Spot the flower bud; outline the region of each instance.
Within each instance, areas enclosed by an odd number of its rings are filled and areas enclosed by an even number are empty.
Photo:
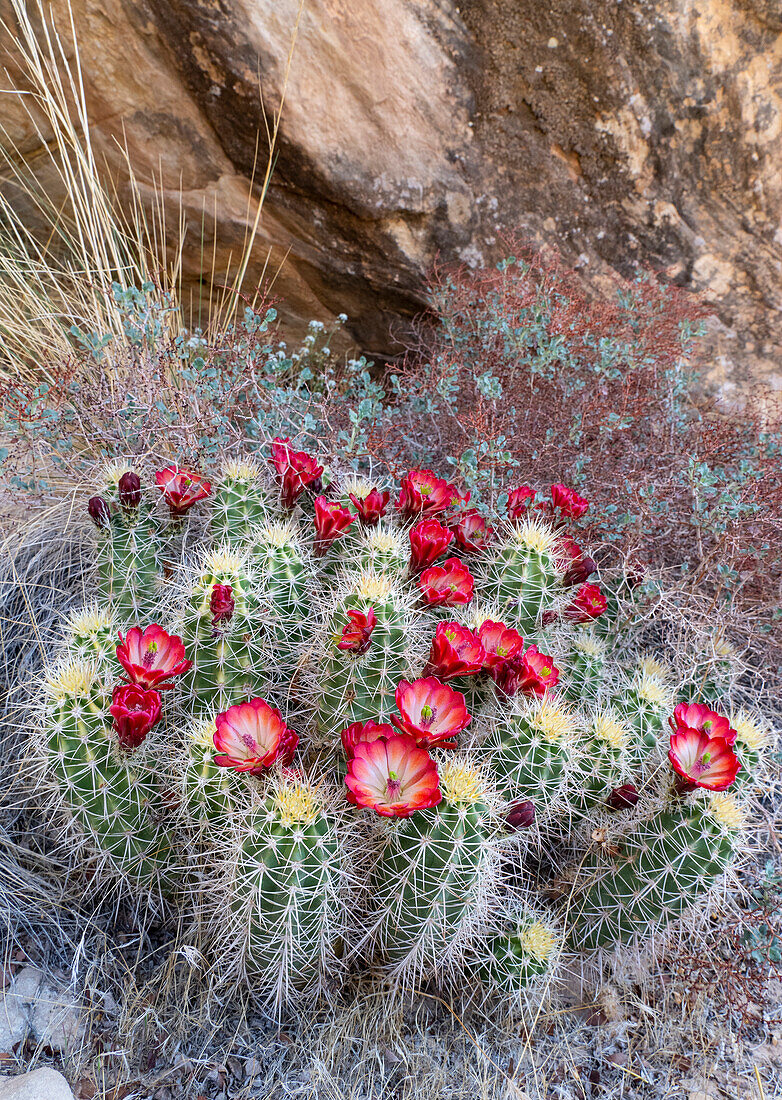
[[[535,823],[535,809],[534,802],[530,800],[526,800],[517,802],[511,805],[510,809],[505,819],[507,827],[511,830],[515,831],[529,828]]]
[[[141,482],[138,474],[130,470],[124,473],[120,478],[118,484],[118,489],[119,501],[124,508],[134,510],[139,507],[141,500]]]
[[[607,806],[614,810],[622,810],[632,808],[638,801],[640,796],[636,786],[630,783],[626,783],[613,789],[606,800]]]
[[[103,497],[97,496],[93,496],[88,502],[88,513],[98,528],[108,527],[110,520],[110,507],[107,501]]]

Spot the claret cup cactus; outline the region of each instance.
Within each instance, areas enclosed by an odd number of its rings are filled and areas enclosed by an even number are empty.
[[[619,637],[611,603],[596,579],[596,564],[575,539],[589,502],[562,484],[544,495],[525,485],[511,490],[500,516],[469,506],[469,495],[428,470],[411,470],[398,488],[275,438],[269,457],[234,461],[206,475],[173,463],[155,473],[114,466],[86,509],[94,524],[98,601],[69,618],[56,664],[46,672],[35,740],[55,821],[64,821],[94,862],[93,885],[124,887],[205,928],[201,940],[272,1008],[337,987],[342,976],[370,969],[403,989],[425,981],[518,1003],[553,975],[563,954],[653,942],[687,911],[718,890],[743,854],[752,775],[760,772],[772,739],[760,716],[734,713],[710,682],[708,700],[677,689],[673,672],[649,655],[632,655],[632,633]]]

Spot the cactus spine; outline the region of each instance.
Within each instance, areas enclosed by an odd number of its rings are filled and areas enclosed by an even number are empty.
[[[557,558],[557,537],[549,527],[536,519],[527,519],[517,525],[488,552],[483,575],[480,581],[480,593],[485,600],[498,605],[507,624],[513,626],[522,633],[531,633],[539,627],[543,611],[551,609],[562,595],[561,573]]]

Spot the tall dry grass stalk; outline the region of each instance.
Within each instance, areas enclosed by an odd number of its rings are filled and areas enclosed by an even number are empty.
[[[68,358],[74,348],[69,329],[114,337],[96,371],[117,372],[128,361],[122,314],[112,295],[112,283],[123,289],[153,283],[160,298],[167,302],[166,322],[173,335],[192,324],[181,295],[182,252],[187,226],[184,208],[167,209],[162,177],[141,184],[124,146],[120,145],[123,177],[127,177],[130,199],[120,202],[117,182],[99,161],[92,140],[85,85],[72,9],[68,0],[68,27],[60,29],[44,0],[10,0],[16,25],[3,24],[19,77],[7,73],[1,96],[14,98],[24,109],[56,187],[47,189],[39,181],[5,125],[0,128],[0,377],[47,380],[48,365]],[[231,325],[246,282],[272,174],[285,97],[304,1],[301,0],[292,30],[280,103],[256,145],[256,163],[264,146],[265,170],[254,170],[248,191],[247,224],[242,251],[233,270],[214,276],[214,251],[202,245],[202,285],[210,288],[209,314],[204,326],[217,331]],[[24,209],[34,211],[35,228],[25,223]],[[142,197],[151,185],[153,197],[151,204]]]

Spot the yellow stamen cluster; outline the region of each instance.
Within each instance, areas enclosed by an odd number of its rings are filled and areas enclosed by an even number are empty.
[[[97,672],[94,663],[77,659],[72,659],[55,666],[46,676],[44,680],[44,686],[47,693],[56,701],[61,701],[67,698],[88,697],[95,688],[97,681]]]
[[[552,742],[570,741],[576,737],[578,729],[578,723],[573,713],[561,704],[544,699],[531,711],[527,719],[531,726]]]
[[[75,636],[85,635],[90,636],[95,634],[102,629],[111,628],[113,623],[112,614],[110,610],[97,604],[94,604],[73,612],[67,620],[67,626],[70,633]]]
[[[394,588],[392,581],[383,575],[371,572],[366,572],[357,576],[353,591],[357,597],[373,601],[385,601],[392,595]]]
[[[537,961],[543,963],[548,959],[557,947],[557,939],[550,929],[540,922],[534,922],[526,927],[519,936],[521,948],[525,954],[531,956]]]
[[[319,790],[308,783],[293,780],[282,784],[275,792],[273,798],[278,818],[281,824],[286,827],[291,827],[297,825],[310,825],[323,810],[323,800]]]
[[[555,552],[558,540],[556,533],[546,524],[537,518],[528,518],[521,522],[514,530],[514,537],[516,541],[528,549],[541,554]]]
[[[464,761],[456,759],[448,761],[438,768],[440,781],[440,788],[446,802],[453,805],[473,805],[483,800],[485,796],[485,782],[482,775],[475,767]]]
[[[573,643],[573,648],[587,656],[597,658],[603,656],[606,650],[606,643],[601,639],[588,633],[576,638]]]
[[[260,475],[260,466],[252,459],[245,458],[237,460],[229,460],[224,463],[221,470],[222,480],[226,482],[231,481],[250,481],[258,479]]]
[[[613,749],[621,749],[626,747],[632,735],[628,726],[622,722],[609,710],[595,716],[593,727],[593,731],[596,738],[608,743]]]
[[[735,718],[731,719],[731,725],[737,734],[737,740],[751,750],[760,751],[766,749],[771,745],[773,738],[771,729],[755,716],[742,710]]]
[[[674,699],[668,687],[655,676],[640,672],[634,684],[637,695],[644,701],[659,708],[670,710],[674,704]]]
[[[743,808],[735,797],[729,793],[712,795],[708,804],[708,810],[714,819],[726,828],[736,831],[740,831],[746,828],[747,823],[746,814]]]

